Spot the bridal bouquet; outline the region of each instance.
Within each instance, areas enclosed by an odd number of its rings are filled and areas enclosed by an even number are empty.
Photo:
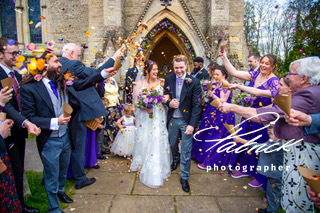
[[[156,87],[152,87],[149,89],[146,88],[142,90],[138,96],[138,103],[136,104],[138,107],[142,107],[151,108],[160,104],[162,101],[164,97],[164,96],[159,93],[161,92],[157,90]],[[151,113],[149,116],[149,118],[153,118],[153,114]]]
[[[235,104],[247,107],[251,107],[254,103],[254,102],[257,98],[257,97],[251,94],[245,93],[247,92],[243,92],[241,93],[236,96],[235,97],[232,101],[233,104]]]

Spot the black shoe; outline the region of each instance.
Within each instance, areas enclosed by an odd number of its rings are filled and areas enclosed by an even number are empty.
[[[101,153],[104,154],[110,154],[110,152],[111,154],[110,149],[106,148],[102,150]]]
[[[176,170],[179,163],[179,161],[175,161],[177,162],[173,161],[171,165],[171,171],[172,171]]]
[[[34,208],[26,206],[25,205],[22,212],[25,213],[39,213],[40,212],[39,209]]]
[[[263,209],[259,208],[258,211],[258,213],[267,213],[267,209]]]
[[[57,194],[57,195],[61,201],[61,202],[68,203],[73,203],[73,200],[65,193],[58,194],[60,193]]]
[[[97,158],[101,160],[105,160],[107,158],[105,156],[101,155],[100,154]]]
[[[95,165],[95,166],[89,168],[98,169],[101,167],[99,165]]]
[[[75,188],[76,189],[80,189],[84,187],[88,186],[94,183],[96,180],[95,178],[85,178],[87,179],[80,184],[78,186],[76,183]]]
[[[187,194],[190,190],[190,186],[188,182],[188,180],[184,180],[180,178],[180,182],[182,186],[183,191],[187,192]]]

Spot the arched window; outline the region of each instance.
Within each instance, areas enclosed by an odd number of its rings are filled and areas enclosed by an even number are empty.
[[[0,3],[0,12],[1,28],[0,37],[6,37],[12,39],[17,40],[17,33],[15,8],[15,4],[13,0],[1,0]]]
[[[29,22],[32,21],[33,23],[34,24],[29,24],[30,30],[30,42],[35,43],[42,43],[42,38],[41,27],[35,28],[36,24],[41,21],[40,15],[41,16],[40,4],[40,0],[28,0],[29,12]]]

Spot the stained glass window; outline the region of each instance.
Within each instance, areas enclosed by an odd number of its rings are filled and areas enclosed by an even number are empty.
[[[42,43],[42,40],[41,27],[35,28],[36,24],[41,21],[40,16],[41,16],[40,5],[40,0],[28,0],[29,10],[29,18],[30,36],[30,42],[35,43]],[[31,20],[34,23],[30,24]]]
[[[13,0],[0,0],[1,26],[1,33],[0,37],[6,37],[12,39],[17,40],[17,33],[15,7],[15,1]]]

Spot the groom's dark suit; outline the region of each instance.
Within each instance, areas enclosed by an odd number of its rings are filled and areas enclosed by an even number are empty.
[[[199,80],[187,74],[183,82],[180,94],[179,107],[182,117],[175,117],[174,113],[175,109],[169,107],[171,101],[166,102],[169,108],[167,118],[167,122],[169,133],[169,139],[174,162],[177,162],[181,159],[180,166],[182,171],[181,175],[181,179],[186,180],[189,178],[189,174],[191,161],[192,135],[185,135],[184,133],[188,125],[192,125],[195,129],[198,125],[201,117],[201,88]],[[171,75],[166,77],[165,82],[165,94],[169,94],[170,99],[174,99],[178,97],[177,91],[177,77],[175,73]],[[181,131],[182,138],[181,147],[181,158],[178,151],[178,140],[180,132]],[[186,80],[191,78],[192,82]]]

